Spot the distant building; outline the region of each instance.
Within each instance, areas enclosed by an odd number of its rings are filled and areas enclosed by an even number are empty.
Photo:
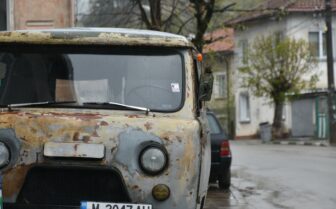
[[[317,85],[317,89],[303,89],[300,95],[294,100],[287,103],[284,108],[283,117],[283,121],[288,129],[288,133],[290,137],[298,138],[302,137],[319,138],[327,138],[328,129],[327,123],[328,119],[326,98],[327,86],[326,42],[325,31],[326,29],[324,15],[324,0],[267,0],[256,8],[251,12],[240,16],[228,22],[228,25],[236,27],[235,35],[236,45],[233,66],[235,72],[234,79],[234,86],[236,110],[236,122],[235,124],[237,137],[253,137],[257,135],[260,123],[265,122],[272,123],[274,112],[273,105],[269,99],[265,98],[255,98],[249,90],[250,89],[242,88],[241,75],[238,71],[239,68],[249,64],[246,56],[248,48],[257,36],[273,34],[280,39],[285,36],[293,38],[301,38],[309,42],[312,51],[318,60],[318,65],[315,70],[320,79]],[[336,49],[336,17],[334,12],[333,21],[333,33],[334,53]],[[332,0],[333,11],[336,12],[336,0]]]
[[[232,64],[234,52],[234,33],[233,29],[230,28],[220,29],[207,34],[206,33],[205,39],[212,42],[204,46],[203,52],[205,55],[205,61],[207,65],[211,65],[214,77],[213,93],[212,96],[211,101],[207,103],[207,107],[211,109],[215,113],[223,127],[230,136],[234,136],[234,111],[235,113],[234,105],[234,101],[232,87]]]
[[[7,30],[32,29],[38,29],[61,28],[74,27],[75,4],[75,0],[6,0],[5,5],[6,9],[7,25]]]

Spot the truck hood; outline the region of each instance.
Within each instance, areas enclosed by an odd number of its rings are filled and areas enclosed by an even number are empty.
[[[105,158],[96,162],[94,166],[101,166],[118,169],[127,186],[131,198],[136,201],[145,201],[146,195],[151,192],[152,186],[163,182],[171,182],[169,186],[175,190],[171,201],[177,203],[186,198],[191,202],[195,201],[193,194],[197,193],[197,175],[200,165],[198,161],[200,150],[200,123],[194,119],[183,119],[173,118],[166,115],[146,115],[142,113],[132,114],[126,114],[119,111],[115,114],[106,114],[112,111],[107,111],[102,113],[65,111],[58,110],[49,111],[38,109],[23,109],[19,111],[5,112],[0,112],[0,130],[11,130],[20,142],[20,153],[15,165],[4,171],[4,199],[10,202],[15,201],[27,173],[32,166],[43,163],[50,163],[50,159],[42,155],[45,143],[103,144],[105,148]],[[150,142],[161,143],[169,153],[169,166],[162,175],[152,177],[144,174],[138,166],[138,153],[142,150],[141,145]],[[85,166],[85,162],[79,161],[70,161]],[[178,179],[178,181],[171,181],[171,179]],[[188,194],[183,196],[178,194]]]

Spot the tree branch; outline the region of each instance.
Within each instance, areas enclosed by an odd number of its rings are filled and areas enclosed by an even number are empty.
[[[214,9],[213,12],[216,13],[221,13],[226,11],[231,7],[236,5],[236,3],[232,3],[220,9]]]
[[[170,14],[167,19],[163,21],[163,24],[166,25],[172,18],[174,14],[177,7],[176,3],[177,1],[178,0],[173,0],[172,5],[171,13]]]
[[[204,41],[204,44],[210,44],[217,41],[222,40],[228,37],[228,35],[223,36],[219,37],[218,37],[214,39],[213,40],[211,36],[211,39],[207,40]]]
[[[137,3],[139,7],[141,14],[141,18],[143,21],[144,22],[145,22],[147,28],[149,29],[151,28],[151,24],[147,16],[145,9],[143,8],[141,0],[136,0]]]
[[[177,33],[180,34],[187,23],[188,24],[192,19],[193,21],[194,17],[191,17],[183,23],[179,28]]]

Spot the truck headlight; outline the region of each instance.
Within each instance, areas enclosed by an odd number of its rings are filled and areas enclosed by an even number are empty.
[[[140,166],[144,172],[151,175],[155,175],[158,174],[164,170],[167,165],[168,159],[167,152],[162,148],[158,146],[151,146],[147,147],[141,152],[139,162],[140,160]]]
[[[4,167],[9,164],[10,158],[10,154],[9,150],[5,144],[1,142],[0,143],[0,168]]]

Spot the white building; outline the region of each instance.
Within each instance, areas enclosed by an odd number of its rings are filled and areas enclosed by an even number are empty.
[[[315,48],[314,52],[318,58],[318,66],[315,70],[319,77],[319,81],[317,84],[317,93],[304,93],[294,101],[289,102],[285,105],[283,117],[284,123],[288,129],[289,136],[297,138],[302,137],[326,138],[327,128],[326,123],[327,107],[326,103],[327,73],[325,34],[326,28],[324,16],[324,0],[269,0],[258,6],[254,12],[250,12],[235,19],[231,20],[229,24],[238,28],[235,33],[235,39],[236,43],[234,64],[235,74],[234,86],[236,109],[236,137],[252,137],[258,135],[259,123],[266,122],[272,123],[274,114],[273,105],[269,99],[254,97],[250,91],[241,87],[242,82],[237,68],[244,66],[245,59],[244,55],[249,46],[257,36],[273,34],[276,36],[287,36],[293,38],[302,38],[308,41]],[[333,37],[334,49],[336,48],[336,14],[333,18]],[[336,10],[336,0],[332,0],[333,10]],[[312,92],[307,89],[302,92]]]

